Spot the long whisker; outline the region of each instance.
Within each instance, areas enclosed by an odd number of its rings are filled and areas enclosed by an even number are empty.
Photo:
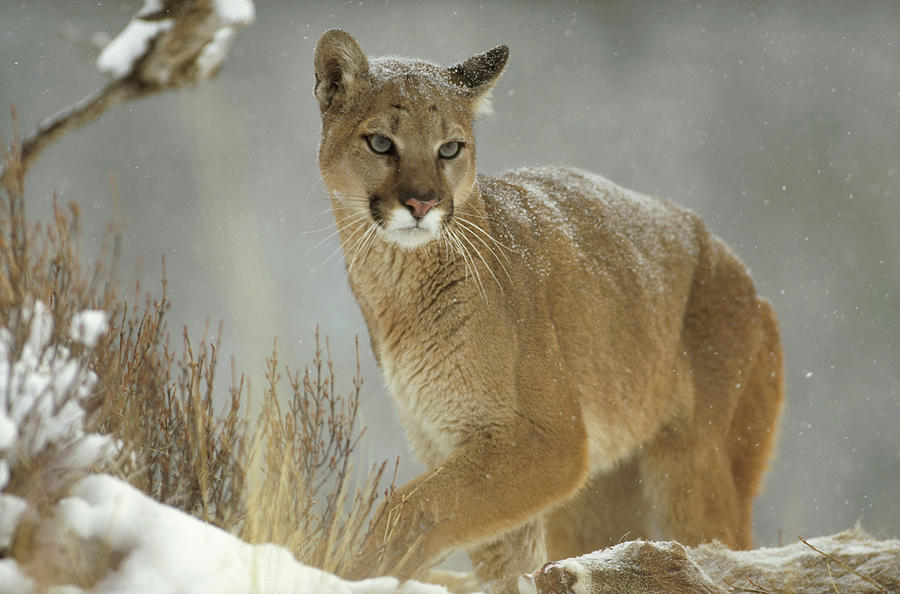
[[[377,231],[377,227],[371,224],[367,230],[356,243],[353,256],[348,266],[348,277],[352,272],[353,267],[362,247],[368,239],[370,239]]]
[[[339,202],[350,201],[348,202],[368,203],[371,198],[370,196],[362,195],[350,194],[346,194],[341,192],[333,191],[332,193]]]
[[[369,213],[360,213],[356,216],[350,215],[341,219],[337,228],[333,232],[329,234],[306,251],[305,256],[342,231],[356,224],[365,219],[369,216]],[[319,230],[320,232],[332,227],[331,226]],[[348,220],[346,219],[353,219],[348,222],[344,222]],[[345,223],[341,226],[340,223]]]
[[[506,266],[497,253],[482,237],[473,231],[469,232],[482,244],[489,250],[494,257],[509,280],[511,280],[508,270]],[[484,230],[477,226],[460,218],[461,219],[457,219],[460,223],[466,226],[471,226],[477,229],[486,235],[489,239],[493,239]],[[504,253],[504,257],[508,263],[509,262],[508,258]]]
[[[440,237],[445,250],[445,258],[449,260],[451,254],[462,256],[452,241],[449,230]],[[463,263],[464,264],[465,280],[467,280],[469,275],[469,270],[468,263],[464,257],[462,257]]]
[[[324,178],[320,177],[309,187],[306,193],[301,204],[301,208],[297,215],[298,217],[302,217],[303,213],[310,201],[310,197],[314,191],[318,191],[320,184],[324,188]]]
[[[499,248],[509,251],[509,252],[519,254],[521,251],[506,245],[499,241],[483,228],[470,220],[465,216],[459,216],[458,212],[454,218],[462,222],[466,223],[471,227],[480,232]]]
[[[462,258],[464,266],[466,281],[470,275],[475,279],[475,275],[471,268],[470,263],[464,248],[456,237],[452,230],[448,229],[446,235],[447,241],[453,252],[460,256]]]
[[[307,230],[302,233],[307,234],[320,233],[335,227],[335,223],[339,225],[349,218],[353,217],[357,220],[369,216],[369,212],[361,212],[363,213],[357,212],[338,218],[336,216],[336,222],[314,230]]]
[[[319,265],[313,268],[312,271],[315,275],[324,265],[333,259],[336,255],[342,251],[342,246],[339,246],[329,254],[323,261],[319,263]]]
[[[311,215],[310,216],[311,219],[326,215],[334,215],[334,210],[355,210],[355,207],[347,205],[334,205],[327,208]]]
[[[449,260],[450,254],[457,255],[461,255],[458,251],[453,243],[451,235],[449,229],[445,229],[440,238],[441,241],[444,246],[447,259]],[[468,277],[468,269],[466,265],[465,259],[463,259],[466,278]]]
[[[502,285],[490,266],[486,261],[484,257],[478,249],[476,245],[468,238],[464,228],[460,227],[460,237],[471,247],[475,254],[482,262],[489,273],[502,290]]]
[[[344,250],[345,245],[349,244],[353,240],[354,236],[362,230],[366,229],[365,225],[361,227],[351,232],[351,233],[345,240],[341,241],[339,246],[327,257],[316,267],[313,269],[313,273],[316,273],[320,269],[335,256],[335,255]]]
[[[370,213],[366,211],[367,212],[357,212],[342,216],[336,219],[335,223],[337,232],[342,231],[350,226],[355,224],[370,217]]]
[[[372,247],[374,244],[378,235],[378,229],[373,225],[376,230],[376,232],[371,235],[367,246],[365,252],[362,257],[362,261],[366,260]]]
[[[473,276],[478,286],[480,295],[486,300],[487,296],[477,265],[470,251],[462,241],[456,230],[448,228],[449,234],[453,239],[463,257],[468,260],[473,272]],[[466,240],[471,246],[472,244]]]
[[[479,214],[471,210],[468,210],[466,206],[455,209],[454,214],[461,214],[470,219],[474,218],[484,220],[486,221],[494,218],[487,214]]]

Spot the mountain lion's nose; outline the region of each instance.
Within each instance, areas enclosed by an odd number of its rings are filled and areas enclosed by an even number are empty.
[[[421,200],[417,198],[408,198],[403,203],[410,211],[415,219],[420,219],[424,217],[426,213],[438,203],[438,199],[425,200]]]

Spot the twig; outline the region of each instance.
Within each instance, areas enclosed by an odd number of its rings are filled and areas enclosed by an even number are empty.
[[[174,89],[212,77],[218,72],[225,54],[222,50],[223,40],[230,40],[236,28],[249,25],[254,19],[252,5],[241,14],[223,14],[212,0],[167,0],[166,5],[159,13],[150,14],[142,10],[134,17],[138,21],[158,23],[165,21],[170,26],[158,29],[153,38],[140,40],[146,47],[143,54],[131,60],[128,71],[114,73],[116,78],[104,87],[86,96],[76,103],[40,123],[36,130],[26,136],[21,147],[21,160],[16,167],[6,167],[0,174],[0,186],[5,185],[8,178],[24,179],[25,172],[38,155],[49,145],[68,132],[97,118],[110,107],[128,100],[169,89]],[[125,37],[125,44],[134,43],[133,30],[126,28],[111,44]],[[204,51],[211,47],[215,50],[211,54]]]
[[[67,133],[97,118],[108,109],[122,102],[148,94],[158,90],[143,84],[135,78],[129,77],[110,82],[104,87],[89,94],[74,104],[41,122],[36,129],[26,135],[21,144],[21,159],[19,164],[23,176],[30,166],[44,149]],[[12,170],[4,167],[0,180],[0,184],[5,183]]]
[[[860,573],[833,556],[820,550],[812,545],[803,538],[798,536],[798,539],[807,546],[816,552],[833,561],[865,581],[871,584],[878,590],[887,594],[887,590],[870,578]]]
[[[831,583],[832,587],[834,590],[835,594],[840,594],[840,592],[835,583],[834,580],[831,568],[831,564],[827,561],[826,564],[828,572],[829,580]]]
[[[747,576],[747,581],[751,583],[754,587],[758,589],[758,592],[761,592],[766,594],[770,594],[771,591],[768,590],[759,584],[755,582],[752,578],[748,577]]]
[[[730,588],[732,593],[740,593],[763,594],[771,594],[771,592],[764,589],[748,578],[748,581],[758,589],[749,589],[741,587],[737,587],[727,580],[723,579],[723,583]]]

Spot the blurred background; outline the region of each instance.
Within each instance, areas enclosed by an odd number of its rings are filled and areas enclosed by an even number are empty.
[[[639,191],[665,197],[700,212],[712,230],[733,245],[779,313],[786,352],[788,397],[779,447],[755,514],[758,545],[841,531],[858,521],[880,537],[900,534],[900,59],[900,2],[880,2],[458,2],[353,1],[339,2],[258,1],[256,24],[241,31],[218,79],[195,88],[128,103],[54,145],[38,159],[27,180],[30,216],[47,217],[54,194],[83,208],[85,254],[95,254],[112,211],[109,173],[117,178],[123,215],[127,221],[122,272],[158,295],[162,254],[166,260],[173,335],[186,324],[194,337],[223,320],[223,352],[260,387],[265,360],[277,335],[281,361],[299,369],[311,359],[316,326],[329,336],[340,388],[348,392],[355,364],[354,337],[359,334],[364,378],[362,421],[368,426],[361,464],[401,456],[401,481],[423,470],[409,451],[369,348],[365,325],[350,292],[316,158],[320,120],[313,92],[312,50],[320,33],[334,26],[351,32],[369,55],[405,55],[450,64],[504,42],[511,47],[510,65],[495,91],[494,114],[477,124],[479,168],[488,173],[526,164],[575,164]],[[0,133],[7,143],[13,134],[7,106],[15,103],[22,132],[106,82],[92,64],[97,52],[89,43],[95,32],[119,33],[143,2],[130,0],[4,0],[0,7]]]

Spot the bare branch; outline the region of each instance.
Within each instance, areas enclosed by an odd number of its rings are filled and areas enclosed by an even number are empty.
[[[86,96],[79,101],[43,121],[22,140],[20,165],[23,175],[43,150],[67,133],[97,118],[108,109],[122,102],[153,92],[132,78],[115,80],[101,89]],[[12,169],[4,169],[2,182],[6,183],[6,176],[11,174]]]

